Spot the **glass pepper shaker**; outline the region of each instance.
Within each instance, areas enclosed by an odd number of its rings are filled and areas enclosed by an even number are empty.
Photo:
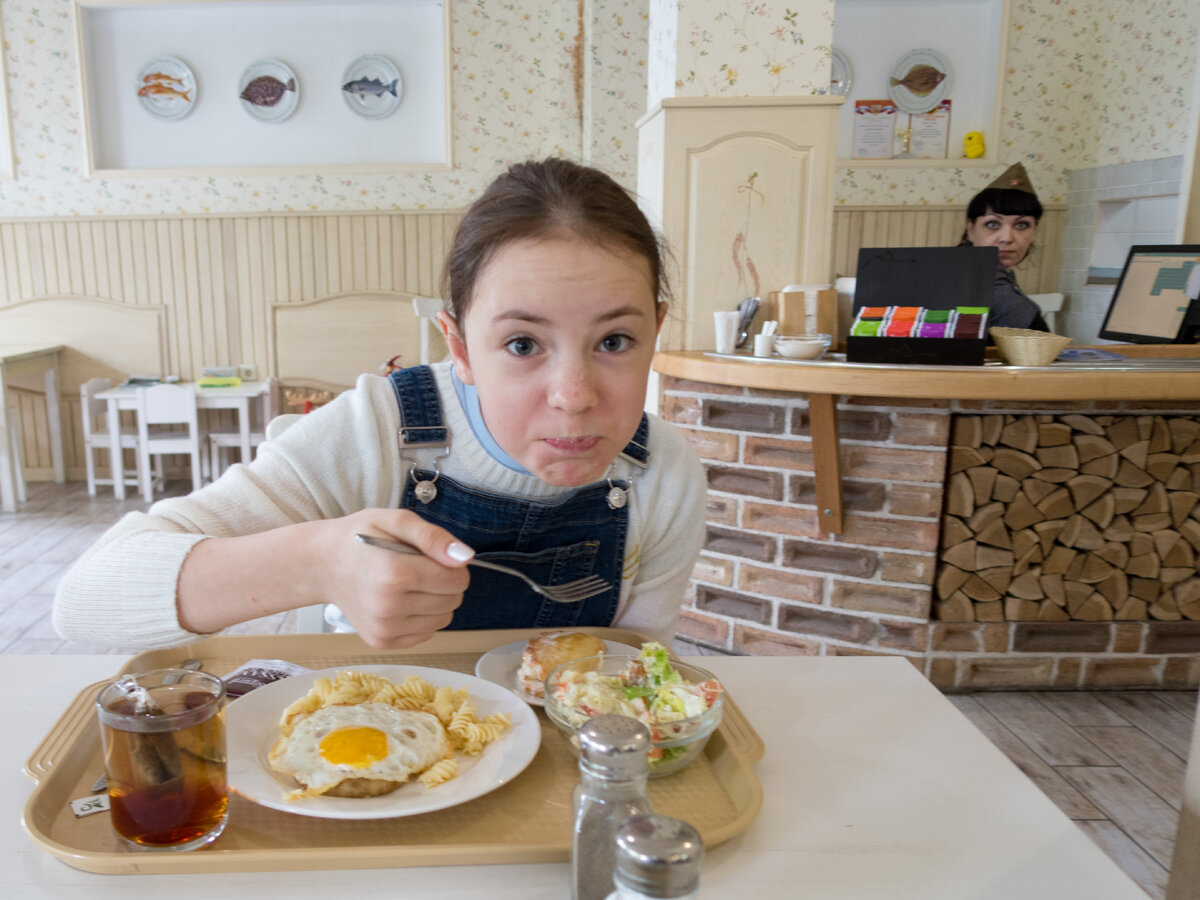
[[[608,900],[645,900],[663,898],[674,900],[695,900],[699,895],[700,866],[704,851],[703,841],[696,829],[687,823],[670,817],[652,814],[636,816],[625,821],[617,831],[616,842],[615,891],[609,895]]]
[[[580,749],[579,767],[581,779],[573,795],[574,829],[572,849],[572,900],[605,900],[612,891],[616,853],[616,834],[619,827],[628,818],[653,812],[647,795],[649,731],[645,724],[632,717],[616,715],[591,717],[577,732]]]

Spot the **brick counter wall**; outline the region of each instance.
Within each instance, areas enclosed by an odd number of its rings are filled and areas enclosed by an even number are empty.
[[[680,638],[722,652],[753,655],[899,655],[907,658],[941,688],[1196,687],[1200,680],[1200,622],[1131,623],[935,622],[930,619],[951,419],[955,412],[1075,412],[1196,411],[1163,404],[1043,404],[1008,405],[951,401],[895,401],[872,398],[840,398],[838,408],[843,472],[844,534],[823,535],[817,525],[807,395],[731,387],[665,378],[662,416],[683,428],[705,463],[708,484],[707,539],[693,576],[679,628]]]

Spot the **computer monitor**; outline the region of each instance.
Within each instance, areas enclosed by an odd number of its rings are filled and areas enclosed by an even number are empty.
[[[1200,327],[1200,245],[1136,245],[1131,248],[1115,290],[1099,335],[1101,339],[1136,343],[1197,343]]]

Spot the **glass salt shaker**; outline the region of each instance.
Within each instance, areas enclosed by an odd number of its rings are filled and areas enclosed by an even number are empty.
[[[616,867],[614,877],[615,889],[606,900],[648,900],[652,898],[670,898],[674,900],[695,900],[699,895],[700,866],[704,851],[703,841],[698,832],[688,823],[662,815],[639,815],[625,821],[618,830],[616,838]]]
[[[642,722],[629,716],[605,715],[591,718],[581,726],[577,734],[580,747],[579,767],[582,778],[573,795],[574,829],[572,852],[572,900],[605,900],[612,890],[616,855],[616,834],[620,825],[628,818],[653,812],[647,796],[649,730]]]

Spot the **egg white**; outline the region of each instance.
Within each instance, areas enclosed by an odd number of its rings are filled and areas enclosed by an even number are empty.
[[[444,728],[435,715],[417,711],[401,710],[382,702],[321,708],[297,722],[290,735],[280,737],[270,751],[269,761],[273,769],[294,778],[304,786],[306,795],[323,794],[350,777],[404,782],[412,775],[422,771],[452,753]],[[363,766],[330,763],[321,755],[320,742],[332,732],[345,728],[373,728],[385,734],[387,742],[387,755]]]

